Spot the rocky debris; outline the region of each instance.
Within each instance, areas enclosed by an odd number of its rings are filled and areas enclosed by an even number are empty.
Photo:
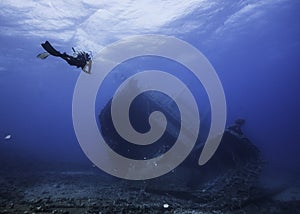
[[[157,201],[141,201],[136,203],[129,200],[117,199],[113,200],[100,198],[95,198],[91,200],[97,201],[97,204],[93,206],[81,207],[77,207],[75,204],[79,204],[79,201],[83,201],[88,204],[89,199],[85,198],[78,199],[74,199],[74,204],[73,206],[67,205],[69,202],[64,199],[56,200],[52,200],[47,203],[42,203],[37,207],[29,208],[29,202],[23,204],[19,203],[12,209],[4,208],[0,207],[0,213],[41,213],[64,214],[72,213],[76,214],[87,213],[156,213],[185,213],[194,214],[198,213],[207,214],[216,213],[225,214],[254,213],[299,213],[300,209],[300,205],[299,201],[291,201],[287,202],[267,200],[267,201],[258,202],[249,204],[238,209],[228,210],[230,209],[217,209],[213,206],[209,207],[204,203],[196,203],[185,201],[174,201],[171,195],[166,198],[157,197]],[[163,201],[168,201],[169,207],[164,207]],[[43,207],[43,210],[35,210],[39,207]]]
[[[202,205],[206,209],[211,210],[209,209],[230,210],[241,209],[247,203],[260,197],[261,192],[258,186],[258,181],[262,167],[262,163],[250,162],[244,166],[227,172],[223,175],[205,184],[199,191],[195,191],[193,194],[199,196],[197,197],[203,199],[204,203]]]
[[[210,163],[210,167],[216,167],[218,163],[218,155],[223,154],[229,161],[228,165],[236,167],[228,167],[221,173],[215,174],[208,179],[191,188],[183,182],[169,182],[171,178],[179,174],[171,173],[166,176],[148,181],[128,181],[117,179],[109,179],[99,171],[91,173],[86,171],[66,172],[36,172],[20,173],[0,172],[0,213],[55,213],[59,214],[66,213],[181,213],[250,213],[300,213],[300,204],[298,200],[282,201],[273,200],[272,192],[260,187],[258,182],[264,163],[260,158],[259,151],[250,141],[243,138],[237,138],[229,133],[224,136],[228,139],[237,139],[237,142],[228,145],[232,146],[239,142],[242,146],[237,146],[232,150],[239,153],[224,152],[227,148],[221,146],[221,153],[217,154],[216,159]],[[195,171],[203,169],[192,166],[187,168],[185,165],[184,169]]]
[[[25,197],[15,198],[13,202],[8,200],[1,194],[1,202],[6,201],[0,204],[0,213],[84,213],[299,213],[300,209],[300,205],[299,201],[276,201],[269,197],[266,191],[259,191],[259,187],[248,188],[242,183],[242,179],[233,172],[227,172],[229,173],[210,182],[195,190],[180,188],[177,190],[166,185],[163,190],[150,186],[136,185],[135,188],[126,188],[126,182],[111,182],[111,188],[105,188],[106,183],[100,186],[97,181],[98,177],[95,174],[95,182],[86,183],[84,177],[76,182],[75,186],[83,192],[87,186],[92,186],[98,191],[88,197],[79,197],[68,192],[71,186],[65,185],[60,191],[68,193],[65,197],[59,198],[54,196],[50,198],[40,198],[44,196],[36,191],[34,194],[37,200],[29,200]],[[36,188],[19,186],[18,188],[22,191]],[[241,175],[245,173],[243,168],[238,171]],[[250,184],[255,175],[251,179],[251,175],[247,182]],[[64,178],[72,182],[72,176]],[[170,205],[166,210],[164,203]],[[251,164],[249,166],[251,171],[253,170]],[[9,207],[12,202],[14,207]],[[40,182],[34,185],[42,185]]]

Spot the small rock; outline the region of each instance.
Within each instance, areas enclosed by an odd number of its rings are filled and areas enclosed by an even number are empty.
[[[168,209],[170,207],[169,204],[165,203],[164,205],[163,203],[163,208]]]
[[[10,209],[13,209],[14,207],[14,203],[10,203],[9,206]]]
[[[55,188],[60,188],[60,185],[59,184],[55,184],[54,187]]]
[[[36,204],[38,204],[42,202],[42,199],[38,199],[33,202]]]
[[[36,211],[40,212],[43,211],[43,210],[42,206],[38,206],[37,208],[36,206]]]

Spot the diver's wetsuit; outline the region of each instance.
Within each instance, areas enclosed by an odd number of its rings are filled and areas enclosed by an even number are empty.
[[[66,61],[69,65],[76,66],[79,68],[79,67],[83,69],[87,63],[91,58],[90,58],[89,54],[88,54],[84,52],[79,52],[77,56],[78,57],[74,57],[67,54],[65,52],[62,54],[54,48],[53,47],[47,40],[46,42],[41,44],[42,47],[50,54],[54,56],[60,57]]]

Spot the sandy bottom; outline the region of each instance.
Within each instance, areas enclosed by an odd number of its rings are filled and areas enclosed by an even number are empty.
[[[179,187],[166,181],[166,185],[152,183],[147,185],[145,182],[128,182],[123,180],[115,179],[96,170],[88,170],[86,171],[50,171],[28,172],[0,172],[0,213],[90,213],[195,213],[256,213],[300,213],[300,186],[290,187],[271,197],[265,197],[251,201],[240,207],[232,210],[207,208],[205,203],[201,199],[201,195],[196,197],[193,193],[194,189],[185,187]]]

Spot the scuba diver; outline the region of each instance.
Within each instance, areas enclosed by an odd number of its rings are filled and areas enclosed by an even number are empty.
[[[239,140],[244,141],[250,142],[248,138],[246,137],[245,136],[241,129],[241,125],[242,127],[245,123],[245,119],[240,118],[235,120],[235,124],[233,125],[232,125],[225,130],[239,139]]]
[[[228,126],[228,130],[237,134],[241,136],[243,136],[243,131],[242,133],[241,126],[243,126],[245,123],[245,119],[240,118],[235,120],[235,124],[229,127]]]
[[[41,53],[36,56],[41,59],[45,59],[50,55],[62,58],[63,59],[70,65],[72,66],[76,66],[77,68],[81,68],[84,72],[90,74],[91,72],[91,68],[92,62],[90,54],[87,53],[82,51],[75,51],[75,49],[73,47],[72,49],[74,53],[73,57],[69,55],[64,52],[65,53],[61,53],[54,48],[47,40],[46,42],[41,44],[41,46],[48,52]]]

